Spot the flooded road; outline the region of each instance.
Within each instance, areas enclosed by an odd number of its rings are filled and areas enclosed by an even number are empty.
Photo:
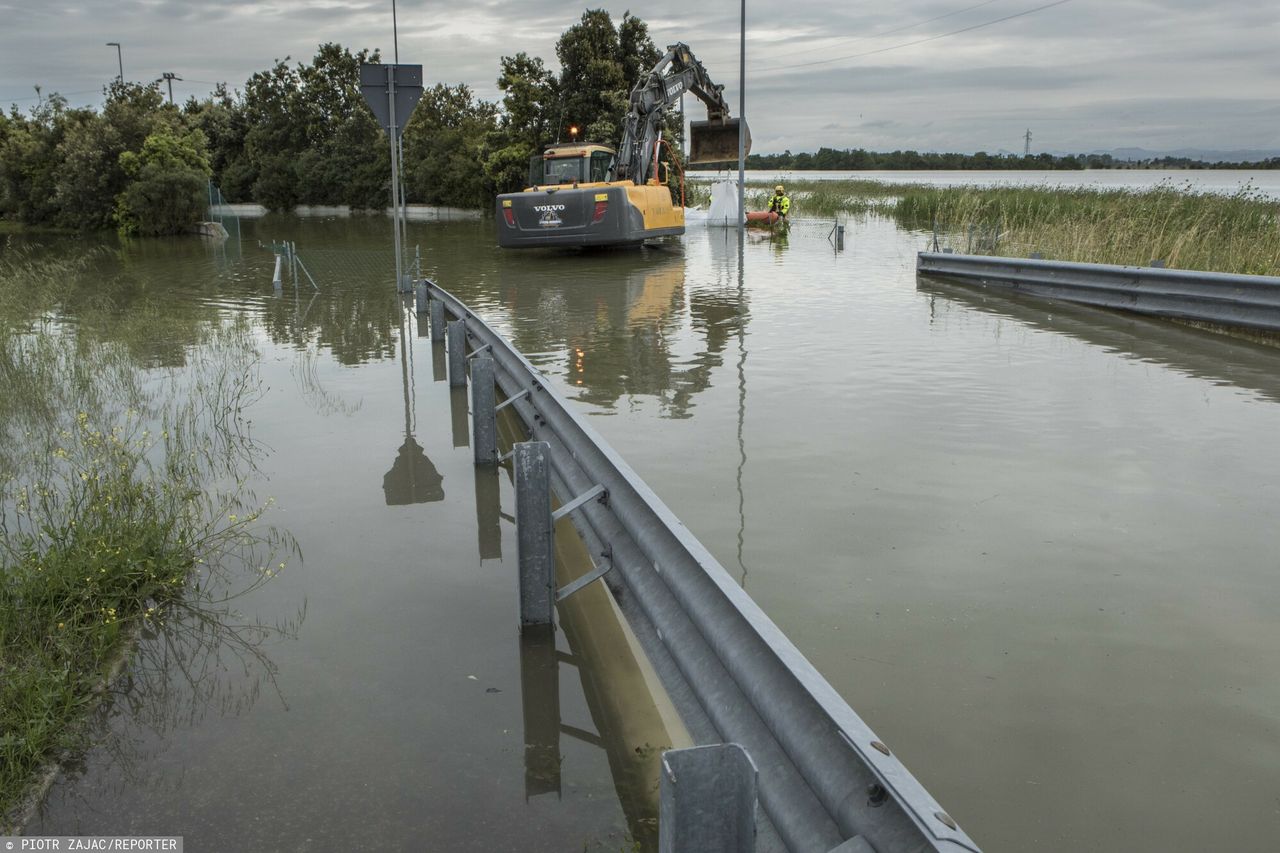
[[[830,224],[799,222],[784,242],[698,229],[659,248],[577,255],[500,253],[487,222],[412,223],[426,273],[505,333],[576,404],[985,850],[1206,849],[1271,850],[1280,827],[1280,444],[1280,351],[1173,326],[916,280],[913,255],[925,240],[881,218],[850,221],[843,254],[827,243]],[[108,284],[118,308],[91,308],[88,296],[66,307],[70,321],[104,336],[131,316],[151,316],[155,332],[137,356],[145,364],[180,364],[199,324],[243,314],[255,328],[265,392],[249,416],[265,452],[249,485],[275,501],[267,519],[296,537],[304,558],[237,605],[245,620],[288,626],[245,665],[225,645],[178,650],[160,688],[118,696],[99,746],[52,793],[31,833],[182,833],[193,849],[618,850],[654,846],[654,755],[688,739],[623,628],[610,621],[607,596],[560,615],[568,623],[549,642],[516,631],[512,484],[475,472],[467,445],[466,398],[446,388],[441,357],[391,293],[387,224],[383,218],[246,220],[238,243],[142,242],[102,258],[84,290]],[[272,256],[257,241],[292,240],[319,286],[271,290]]]

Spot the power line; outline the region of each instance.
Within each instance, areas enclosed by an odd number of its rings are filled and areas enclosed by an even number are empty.
[[[1073,1],[1071,0],[1054,0],[1056,1],[999,18],[952,31],[880,49],[809,62],[777,66],[762,67],[757,71],[772,71],[815,66],[880,54],[937,40],[973,31],[1049,9]]]
[[[53,95],[57,95],[66,98],[72,96],[87,94],[101,94],[103,89],[99,89],[68,92],[63,92],[56,90],[51,91],[48,95],[44,95],[30,96],[18,98],[0,98],[0,103],[9,103],[24,102],[43,99]]]
[[[891,35],[968,12],[990,5],[1001,0],[983,0],[985,1],[958,10],[890,29],[838,41],[823,47],[808,48],[797,51],[803,53],[829,49],[839,46]]]

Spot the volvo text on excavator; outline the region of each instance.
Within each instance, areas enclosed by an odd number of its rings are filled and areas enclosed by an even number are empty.
[[[684,233],[684,208],[673,203],[659,155],[662,140],[659,126],[664,113],[689,91],[706,105],[707,121],[690,122],[690,165],[737,160],[740,123],[746,151],[750,151],[750,134],[742,119],[731,119],[722,86],[714,84],[686,44],[672,44],[659,62],[641,79],[632,92],[621,143],[616,150],[601,144],[572,143],[551,145],[531,159],[529,185],[523,192],[502,194],[496,200],[497,242],[504,248],[611,246],[635,244],[654,238]]]

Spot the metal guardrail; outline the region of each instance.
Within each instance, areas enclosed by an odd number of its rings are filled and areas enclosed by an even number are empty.
[[[524,423],[531,441],[546,442],[551,484],[565,504],[600,487],[597,497],[567,509],[587,548],[608,571],[600,572],[698,742],[732,742],[744,747],[759,770],[758,796],[769,823],[791,853],[829,853],[833,851],[977,851],[976,845],[736,582],[628,465],[543,379],[536,369],[501,336],[444,289],[426,281],[418,286],[418,312],[430,312],[432,336],[445,332],[445,310],[459,321],[447,324],[450,344],[485,350],[494,361],[494,380],[506,398],[500,407],[512,409]]]
[[[1280,277],[1231,274],[1147,267],[1136,267],[930,252],[920,252],[917,261],[917,273],[1004,287],[1037,296],[1163,317],[1280,332]]]

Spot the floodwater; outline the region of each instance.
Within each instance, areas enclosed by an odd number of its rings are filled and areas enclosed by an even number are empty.
[[[936,186],[1047,186],[1051,187],[1143,190],[1165,185],[1176,189],[1229,195],[1246,188],[1280,201],[1280,170],[1243,170],[1221,169],[1184,170],[1134,169],[1100,169],[1094,170],[912,170],[830,171],[747,170],[748,182],[827,180],[861,180],[895,184],[920,184]],[[722,177],[736,178],[736,169],[730,172],[692,171],[690,177],[704,180]]]
[[[843,253],[828,243],[829,224],[798,222],[785,242],[704,229],[642,252],[500,253],[485,221],[411,224],[426,272],[512,338],[699,537],[978,843],[988,850],[1274,850],[1280,818],[1280,350],[1166,324],[916,279],[913,256],[925,239],[878,217],[850,221]],[[234,603],[242,621],[283,627],[246,662],[234,642],[179,644],[134,666],[162,666],[163,678],[127,678],[102,724],[101,743],[55,786],[30,833],[183,834],[190,849],[611,850],[654,846],[655,755],[688,739],[604,594],[562,610],[554,638],[518,636],[510,480],[473,470],[463,395],[446,388],[440,353],[403,312],[392,291],[387,220],[264,218],[222,248],[191,241],[136,243],[112,256],[98,274],[190,323],[166,322],[155,361],[178,364],[192,325],[239,314],[255,328],[265,392],[248,414],[264,451],[249,486],[275,501],[266,518],[294,535],[303,553],[275,581]],[[319,287],[271,289],[272,254],[257,241],[292,240]]]

